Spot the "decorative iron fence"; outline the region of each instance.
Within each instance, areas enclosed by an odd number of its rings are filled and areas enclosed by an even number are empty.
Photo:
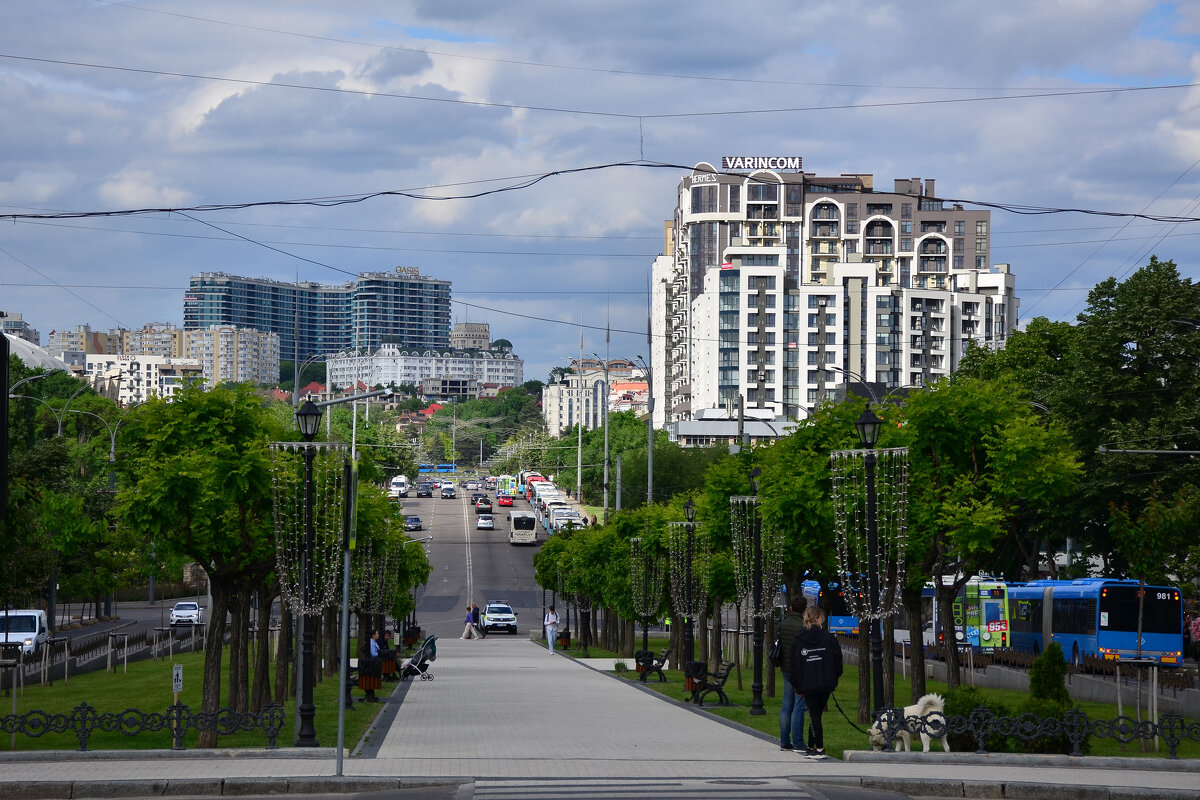
[[[118,732],[130,737],[145,733],[170,732],[174,750],[185,750],[183,741],[189,731],[216,731],[221,735],[260,730],[266,735],[268,749],[276,749],[278,735],[285,722],[284,708],[273,703],[256,712],[241,712],[226,708],[213,712],[195,712],[184,704],[171,705],[164,713],[127,709],[120,712],[101,712],[84,702],[68,713],[48,713],[38,710],[0,716],[0,732],[11,734],[16,733],[36,738],[53,733],[71,733],[78,739],[80,751],[87,751],[89,740],[95,732]]]
[[[1172,759],[1178,759],[1178,748],[1185,740],[1200,741],[1200,722],[1186,720],[1178,714],[1164,714],[1157,723],[1121,716],[1111,720],[1093,720],[1077,708],[1059,717],[1043,717],[1030,713],[1014,716],[998,716],[990,709],[981,706],[966,716],[950,715],[934,712],[924,716],[904,717],[902,709],[888,708],[880,712],[872,729],[873,744],[882,743],[883,749],[890,749],[902,733],[919,737],[923,734],[934,740],[960,734],[974,738],[979,754],[987,753],[989,740],[1012,738],[1028,743],[1038,740],[1058,740],[1069,744],[1072,756],[1083,756],[1086,740],[1091,736],[1110,739],[1125,744],[1138,740],[1151,741],[1162,738]]]

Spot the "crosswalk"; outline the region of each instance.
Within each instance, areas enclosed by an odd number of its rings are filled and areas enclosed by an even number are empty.
[[[577,800],[686,800],[812,800],[815,796],[789,779],[641,779],[619,780],[610,779],[580,780],[545,779],[541,780],[477,780],[474,784],[473,800]]]

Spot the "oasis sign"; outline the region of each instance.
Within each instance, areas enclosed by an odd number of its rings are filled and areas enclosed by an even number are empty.
[[[411,266],[395,266],[395,273],[400,276],[408,278],[418,279],[422,277],[419,267]]]
[[[724,156],[721,163],[722,169],[742,171],[747,170],[787,170],[798,171],[802,170],[802,157],[756,156]]]

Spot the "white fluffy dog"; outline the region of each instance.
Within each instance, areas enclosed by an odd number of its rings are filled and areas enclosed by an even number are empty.
[[[931,737],[922,727],[920,717],[932,716],[942,725],[943,735],[939,737],[945,752],[951,752],[945,732],[944,701],[942,696],[935,694],[926,694],[919,699],[917,703],[903,708],[904,722],[894,738],[895,749],[899,750],[902,742],[904,751],[911,751],[911,741],[913,733],[919,733],[923,746],[923,752],[930,752]],[[886,745],[885,729],[880,725],[891,724],[881,719],[875,723],[870,730],[870,743],[873,750],[883,750]]]

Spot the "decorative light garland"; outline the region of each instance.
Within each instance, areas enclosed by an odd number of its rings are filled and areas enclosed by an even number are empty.
[[[902,590],[905,580],[905,548],[907,529],[908,448],[875,449],[876,524],[879,579],[879,597],[871,598],[868,591],[869,552],[867,527],[865,450],[834,451],[831,455],[832,493],[839,573],[845,600],[855,614],[862,620],[884,619],[902,607]]]
[[[696,617],[707,605],[707,584],[711,566],[711,551],[708,538],[695,523],[671,522],[668,529],[668,554],[671,575],[670,592],[674,610],[686,617]],[[688,526],[692,526],[692,557],[690,565],[690,606],[688,602],[688,541]]]
[[[666,571],[662,559],[649,551],[642,541],[635,539],[631,543],[630,570],[630,582],[634,611],[640,617],[647,618],[657,614]]]
[[[295,614],[315,614],[335,605],[340,596],[341,582],[343,515],[343,464],[346,446],[340,443],[272,442],[270,446],[276,552],[276,568],[280,583],[282,600]],[[301,590],[305,545],[305,470],[304,455],[306,448],[313,448],[313,515],[314,541],[312,565],[313,584],[310,605],[306,608]]]
[[[774,525],[763,524],[759,512],[759,498],[755,496],[734,496],[730,498],[731,504],[731,536],[736,589],[740,603],[749,603],[749,613],[753,616],[765,617],[770,611],[781,581],[784,543],[783,532]],[[760,527],[759,547],[761,555],[761,607],[753,608],[753,581],[755,565],[754,552],[754,526],[757,520]]]

